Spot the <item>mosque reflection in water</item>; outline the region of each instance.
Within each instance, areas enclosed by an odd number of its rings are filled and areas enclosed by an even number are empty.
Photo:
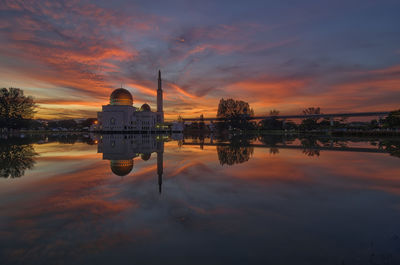
[[[269,149],[270,155],[278,155],[280,149],[297,149],[305,155],[311,157],[319,157],[322,151],[342,151],[376,153],[384,153],[400,158],[400,139],[357,139],[321,137],[306,137],[277,135],[226,137],[216,138],[212,135],[204,136],[185,136],[181,134],[165,135],[143,134],[105,134],[103,135],[59,135],[43,135],[4,137],[0,138],[0,178],[15,178],[22,177],[26,171],[34,168],[38,154],[35,150],[34,145],[38,145],[56,142],[62,144],[84,143],[90,145],[97,145],[97,151],[102,154],[103,160],[109,160],[111,172],[122,177],[131,173],[134,168],[134,159],[138,158],[144,161],[149,160],[153,154],[157,156],[157,171],[155,175],[158,180],[159,190],[161,194],[164,162],[164,142],[169,141],[176,141],[177,145],[182,148],[186,146],[198,146],[201,150],[206,146],[215,146],[220,165],[234,165],[249,161],[254,153],[254,148],[260,148]]]
[[[103,160],[109,160],[111,170],[114,174],[122,177],[128,175],[134,167],[134,158],[139,157],[144,161],[146,161],[150,159],[153,153],[155,153],[157,157],[157,172],[159,191],[161,194],[162,186],[163,165],[164,145],[164,141],[169,138],[161,135],[147,134],[131,134],[127,135],[117,134],[106,134],[101,136],[98,142],[98,153],[103,153]]]
[[[0,264],[58,264],[68,258],[63,264],[180,264],[184,252],[186,263],[199,264],[213,263],[217,257],[221,264],[280,264],[400,264],[400,231],[398,227],[400,198],[399,163],[400,140],[396,138],[373,139],[275,135],[252,136],[248,135],[219,137],[198,135],[109,134],[97,135],[36,135],[0,136],[0,206],[2,213],[0,220]]]

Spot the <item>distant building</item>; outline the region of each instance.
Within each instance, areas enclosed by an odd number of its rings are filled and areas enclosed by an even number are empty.
[[[102,111],[98,113],[98,122],[91,127],[91,131],[114,132],[126,132],[130,131],[145,132],[157,131],[160,128],[166,128],[163,125],[164,121],[163,102],[163,95],[162,86],[161,73],[159,70],[158,77],[157,102],[157,109],[155,112],[151,110],[150,106],[145,103],[139,108],[133,107],[133,99],[131,93],[127,90],[123,88],[119,88],[113,91],[110,96],[110,104],[102,106]]]

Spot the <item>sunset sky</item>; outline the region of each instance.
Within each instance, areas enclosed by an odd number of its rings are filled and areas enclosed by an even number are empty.
[[[400,0],[296,1],[255,1],[213,0],[191,1],[180,0],[166,1],[104,1],[0,0],[0,87],[20,87],[39,104],[37,118],[74,118],[95,117],[101,106],[108,103],[110,93],[116,88],[122,86],[132,92],[135,107],[147,102],[155,109],[157,72],[161,68],[164,82],[164,107],[167,119],[175,119],[180,113],[183,117],[216,116],[219,98],[233,98],[248,101],[258,115],[277,108],[283,114],[296,114],[306,107],[319,106],[324,113],[351,111],[382,111],[400,108]]]

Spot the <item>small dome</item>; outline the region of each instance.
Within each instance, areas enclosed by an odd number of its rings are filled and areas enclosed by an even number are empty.
[[[150,112],[151,110],[150,106],[146,103],[142,105],[140,109],[142,111]]]
[[[131,93],[127,90],[123,88],[118,88],[111,93],[110,98],[110,105],[132,105],[133,103],[133,99]]]
[[[110,164],[111,170],[114,174],[122,177],[128,174],[132,171],[134,163],[133,159],[129,160],[111,160]]]
[[[141,154],[141,159],[144,161],[146,161],[150,159],[151,157],[151,153],[143,153],[145,154]]]

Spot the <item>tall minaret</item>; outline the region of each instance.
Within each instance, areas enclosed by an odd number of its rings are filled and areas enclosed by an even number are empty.
[[[157,98],[157,120],[159,123],[163,123],[164,121],[163,104],[163,96],[162,85],[161,72],[159,69],[158,76],[158,81]]]

